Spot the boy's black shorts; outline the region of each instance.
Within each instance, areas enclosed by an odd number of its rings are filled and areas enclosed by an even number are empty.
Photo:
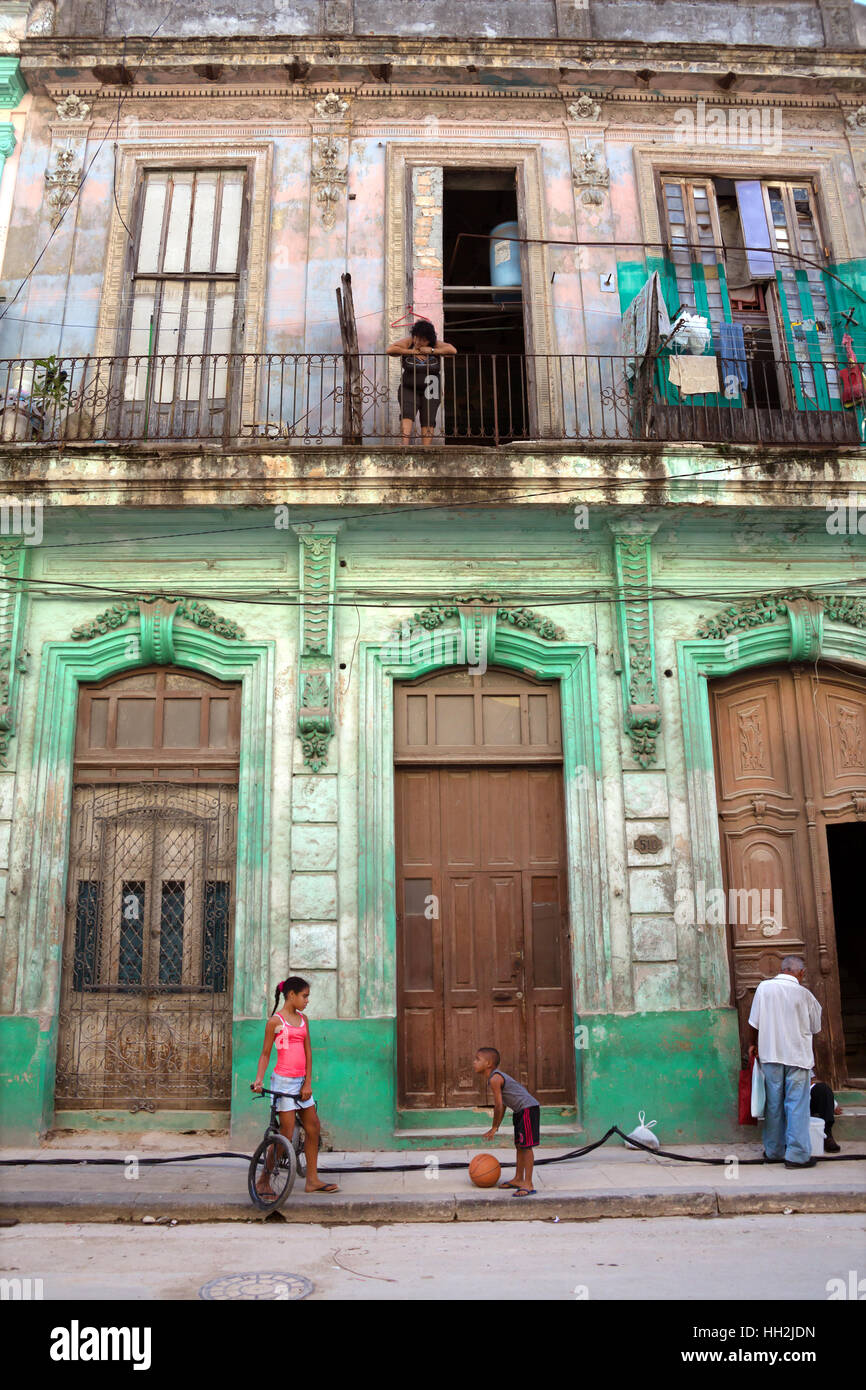
[[[513,1119],[515,1142],[516,1147],[530,1148],[539,1144],[540,1136],[540,1107],[535,1105],[513,1113]]]

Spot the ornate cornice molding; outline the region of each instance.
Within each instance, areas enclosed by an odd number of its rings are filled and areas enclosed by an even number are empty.
[[[408,629],[409,634],[420,631],[433,631],[450,621],[459,620],[465,615],[460,611],[473,607],[490,610],[494,620],[524,631],[532,632],[547,641],[559,642],[565,640],[565,632],[549,619],[525,607],[512,607],[503,605],[500,595],[489,593],[479,593],[445,599],[416,613],[401,626]]]
[[[199,600],[165,595],[145,595],[121,600],[99,614],[92,620],[73,629],[71,636],[74,641],[86,641],[103,635],[126,625],[131,618],[138,617],[142,660],[147,664],[171,664],[174,660],[174,624],[177,619],[183,619],[224,639],[241,641],[245,634],[238,624],[217,614],[210,606]]]
[[[729,639],[739,633],[778,624],[787,618],[790,630],[790,660],[817,660],[822,654],[824,619],[860,629],[866,629],[866,601],[842,595],[821,595],[809,590],[793,590],[783,594],[767,594],[730,606],[703,622],[697,630],[697,638],[705,640]]]

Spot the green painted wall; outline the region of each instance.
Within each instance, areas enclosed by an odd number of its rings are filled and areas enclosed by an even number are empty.
[[[54,1028],[43,1032],[34,1016],[0,1016],[0,1144],[30,1144],[52,1124],[53,1101],[46,1077],[53,1052]]]
[[[327,1145],[335,1149],[393,1147],[396,1112],[396,1026],[393,1018],[349,1020],[331,1019],[311,1020],[311,1038],[313,1046],[313,1084]],[[264,1020],[236,1020],[233,1033],[232,1138],[245,1141],[260,1138],[268,1116],[266,1100],[254,1098],[248,1087],[255,1076],[264,1032]]]
[[[732,1008],[681,1012],[672,1011],[587,1017],[583,1020],[589,1030],[589,1045],[582,1055],[579,1106],[585,1127],[593,1139],[615,1124],[628,1132],[638,1124],[638,1111],[645,1110],[647,1122],[655,1119],[662,1144],[749,1139],[750,1131],[737,1125],[737,1085],[740,1057],[736,1012]]]

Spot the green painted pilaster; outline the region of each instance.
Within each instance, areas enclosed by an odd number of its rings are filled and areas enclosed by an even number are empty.
[[[616,607],[620,649],[620,660],[626,733],[631,741],[635,758],[642,767],[647,768],[656,761],[656,743],[661,727],[655,668],[653,617],[651,593],[651,539],[659,523],[622,521],[611,523],[614,545],[614,561],[617,591]]]
[[[15,110],[20,104],[28,89],[21,72],[19,59],[11,55],[0,55],[0,108],[8,110]]]
[[[333,666],[334,599],[337,540],[341,523],[300,525],[293,527],[299,538],[300,610],[300,632],[298,735],[302,742],[305,765],[317,773],[327,764],[329,744],[334,735]]]

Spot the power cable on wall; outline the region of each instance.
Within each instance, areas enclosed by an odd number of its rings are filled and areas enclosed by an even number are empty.
[[[80,194],[101,151],[117,121],[119,130],[119,120],[123,104],[131,93],[131,86],[130,92],[119,98],[117,115],[110,123],[73,194],[51,231],[42,249],[5,308],[0,313],[0,322],[6,317],[9,309],[14,304],[22,290],[29,281],[41,262],[71,207],[77,204]],[[172,0],[163,18],[147,39],[148,44],[155,37],[166,22],[175,6],[176,0]],[[148,54],[145,46],[133,78],[137,75]],[[69,327],[75,326],[59,324],[52,326]]]

